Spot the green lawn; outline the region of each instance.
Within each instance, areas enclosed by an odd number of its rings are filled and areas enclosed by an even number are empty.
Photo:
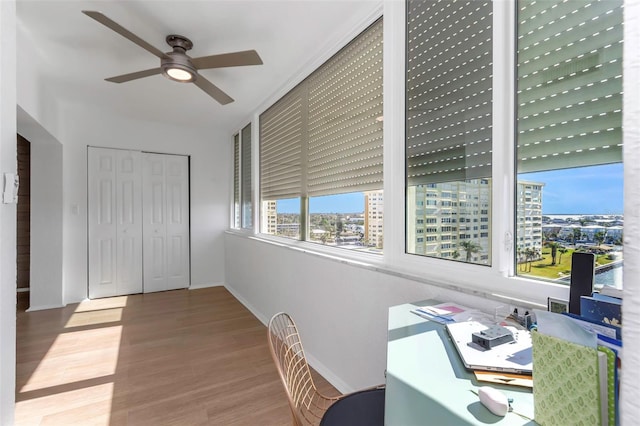
[[[531,271],[529,271],[529,265],[524,263],[517,265],[517,273],[520,275],[528,275],[551,279],[555,279],[570,275],[571,265],[571,256],[574,251],[573,249],[569,249],[566,253],[562,254],[558,251],[556,258],[556,265],[551,265],[551,249],[545,247],[542,252],[543,259],[531,263]],[[600,266],[612,262],[607,255],[596,255],[596,266]]]

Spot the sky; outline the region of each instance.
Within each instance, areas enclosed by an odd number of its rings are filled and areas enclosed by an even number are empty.
[[[361,193],[344,194],[318,197],[312,197],[309,201],[309,207],[310,213],[362,213],[364,210],[364,195]],[[299,213],[300,209],[300,202],[298,197],[294,199],[278,200],[277,205],[277,213]]]
[[[623,214],[623,164],[615,164],[523,174],[518,175],[519,180],[524,180],[545,183],[543,190],[543,214]],[[364,197],[362,193],[352,193],[330,196],[316,197],[310,198],[310,213],[353,213],[364,212]],[[277,209],[278,213],[299,213],[299,199],[278,200]]]
[[[543,214],[623,214],[623,167],[622,163],[597,166],[523,174],[518,175],[519,180],[525,180],[545,183],[543,190]]]

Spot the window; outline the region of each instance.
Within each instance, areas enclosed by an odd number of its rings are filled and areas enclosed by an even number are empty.
[[[237,133],[234,137],[234,157],[233,198],[233,228],[240,228],[240,217],[241,213],[240,208],[240,195],[241,191],[240,182],[240,175],[241,171],[240,166],[240,137]]]
[[[479,211],[489,211],[491,201],[492,111],[492,3],[488,1],[436,1],[407,0],[407,22],[406,125],[406,253],[490,265],[491,234],[470,236],[461,225],[452,240],[465,240],[461,242],[418,246],[414,243],[418,220],[434,220],[448,224],[456,223],[459,216],[461,222],[488,218],[489,213],[479,215]],[[427,228],[427,241],[439,241],[442,230]],[[434,208],[418,209],[423,204]]]
[[[233,193],[233,218],[232,225],[234,228],[253,229],[252,188],[251,159],[251,125],[249,124],[233,137],[234,162]]]
[[[622,286],[623,179],[622,148],[622,92],[623,0],[611,0],[587,2],[582,0],[546,1],[519,0],[517,24],[517,213],[516,217],[517,273],[535,278],[569,283],[572,256],[573,251],[586,251],[596,254],[596,284]]]
[[[375,251],[381,249],[383,244],[382,223],[383,218],[382,167],[382,21],[379,20],[357,37],[267,110],[260,115],[260,190],[262,219],[261,232],[329,245],[361,250]]]

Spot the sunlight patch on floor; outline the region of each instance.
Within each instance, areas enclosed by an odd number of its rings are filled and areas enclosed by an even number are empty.
[[[20,392],[25,392],[54,387],[58,387],[79,381],[90,380],[98,377],[115,374],[121,343],[122,325],[93,329],[62,333],[58,335],[42,358],[34,361],[33,371],[25,384],[20,388]],[[82,352],[77,351],[79,347],[88,348]]]
[[[123,308],[102,308],[99,310],[81,312],[77,312],[71,315],[65,326],[67,328],[86,326],[117,322],[121,321],[122,319]]]
[[[119,308],[123,308],[127,306],[128,296],[119,296],[115,297],[111,297],[96,299],[89,300],[85,300],[79,303],[75,311],[76,312],[85,312],[106,309]]]
[[[58,390],[54,393],[45,393],[36,397],[16,402],[15,409],[15,422],[21,426],[28,425],[40,425],[44,424],[63,425],[71,425],[78,418],[77,411],[81,411],[85,419],[93,425],[109,425],[111,416],[113,392],[114,388],[113,377],[101,379],[111,381],[92,386],[86,386],[76,387],[74,383],[69,384],[70,390]]]

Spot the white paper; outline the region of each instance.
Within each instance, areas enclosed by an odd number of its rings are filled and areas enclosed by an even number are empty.
[[[561,314],[539,310],[534,310],[536,318],[538,332],[543,334],[561,339],[588,347],[597,348],[597,334],[593,332],[586,330],[569,317]]]

